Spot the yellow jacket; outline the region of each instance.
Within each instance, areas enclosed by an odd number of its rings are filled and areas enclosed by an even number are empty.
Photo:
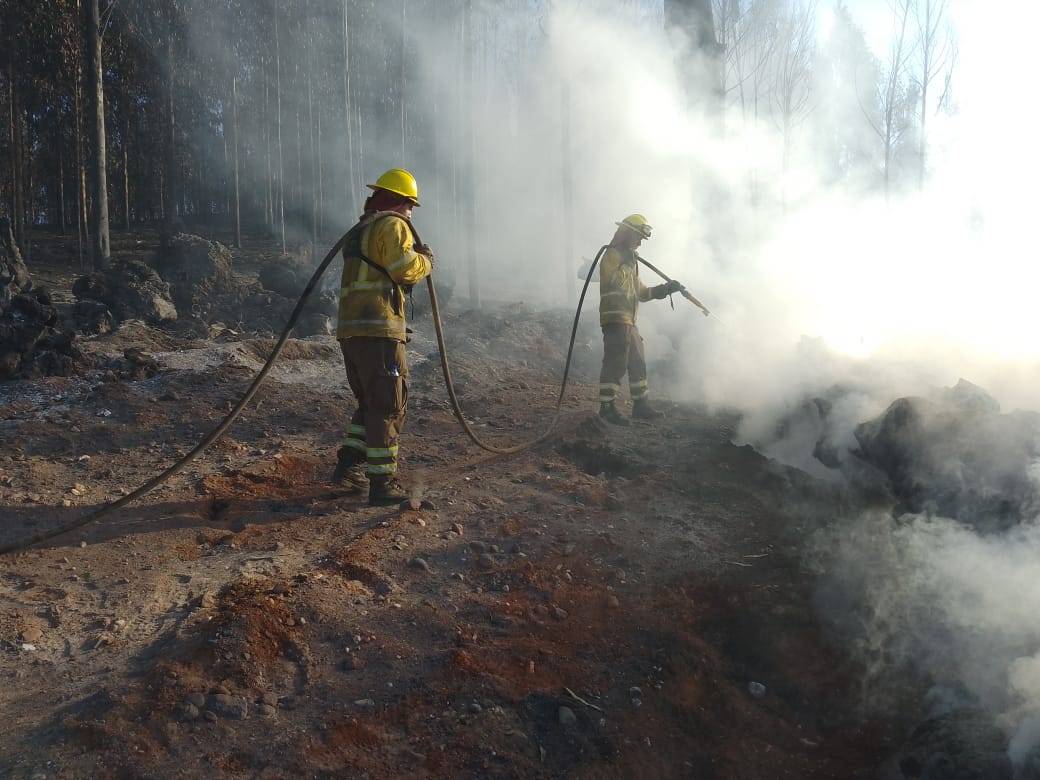
[[[600,262],[600,325],[617,324],[634,325],[639,302],[647,302],[652,298],[651,290],[643,284],[639,278],[635,253],[611,246],[604,253]]]
[[[411,228],[404,218],[393,215],[386,215],[375,218],[355,233],[343,248],[344,266],[342,277],[338,317],[337,338],[374,337],[407,342],[404,292],[400,287],[414,285],[430,274],[432,267],[430,258],[414,250],[414,238]],[[393,285],[386,275],[362,261],[361,254],[385,270],[398,286]]]

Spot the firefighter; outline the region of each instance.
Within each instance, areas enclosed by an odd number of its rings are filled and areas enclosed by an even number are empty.
[[[648,385],[643,341],[636,327],[636,313],[639,302],[664,298],[683,289],[677,280],[648,289],[639,278],[636,250],[644,240],[650,238],[652,229],[643,215],[633,214],[616,224],[617,230],[600,262],[600,319],[604,340],[604,355],[600,379],[600,415],[605,421],[624,426],[630,425],[628,419],[621,415],[615,404],[622,379],[627,371],[633,404],[632,417],[639,419],[657,419],[663,414],[652,407],[648,399]]]
[[[338,452],[338,461],[331,482],[361,494],[367,485],[369,505],[380,506],[402,502],[408,496],[397,479],[399,438],[405,421],[408,392],[408,371],[405,345],[408,340],[405,315],[406,293],[432,272],[433,256],[428,247],[417,243],[409,221],[413,208],[419,206],[417,182],[411,172],[393,168],[378,178],[364,207],[364,214],[348,238],[343,250],[344,263],[339,304],[337,336],[343,352],[348,382],[358,404],[345,440]]]

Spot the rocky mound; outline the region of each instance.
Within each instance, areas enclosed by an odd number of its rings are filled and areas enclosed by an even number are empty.
[[[1030,472],[1040,456],[1040,414],[1025,412],[1002,414],[996,401],[981,389],[964,380],[931,400],[913,397],[898,399],[879,417],[856,427],[859,455],[887,475],[894,495],[901,501],[905,510],[916,513],[931,512],[966,522],[983,531],[1002,530],[1040,512],[1040,492]]]
[[[230,250],[219,242],[209,241],[199,236],[186,233],[177,233],[165,239],[152,265],[170,288],[173,300],[178,310],[184,315],[190,314],[195,317],[207,320],[211,318],[213,305],[216,296],[231,290],[234,284],[231,268],[232,258]]]
[[[80,278],[74,284],[72,290],[77,299],[95,301],[106,305],[117,320],[140,319],[153,323],[176,319],[178,315],[177,309],[172,300],[170,286],[150,266],[135,260],[116,261],[109,267]]]

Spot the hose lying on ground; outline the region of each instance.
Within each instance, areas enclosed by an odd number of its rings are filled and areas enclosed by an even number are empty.
[[[234,407],[220,423],[188,453],[164,471],[128,494],[85,515],[22,540],[0,546],[0,555],[12,553],[32,546],[46,540],[66,533],[103,518],[135,500],[147,494],[180,472],[210,447],[227,431],[259,389],[270,371],[303,312],[305,305],[324,273],[344,244],[348,236],[349,231],[330,250],[312,276],[297,303],[284,330],[267,360],[245,393]]]
[[[188,453],[165,470],[128,494],[85,515],[21,540],[0,546],[0,555],[13,553],[103,519],[122,507],[147,494],[180,472],[216,442],[231,426],[257,392],[279,356],[298,321],[308,300],[330,264],[343,247],[352,231],[348,231],[332,247],[315,271],[300,297],[284,329],[267,360],[243,396],[222,421]],[[500,447],[483,442],[475,433],[462,412],[451,378],[435,286],[431,275],[427,279],[431,302],[431,311],[439,347],[441,367],[454,414],[467,435],[478,447],[497,454],[514,454],[536,445],[550,436],[558,421],[566,388],[574,345],[582,307],[595,267],[607,247],[603,247],[595,258],[583,287],[574,319],[563,377],[553,417],[545,431],[533,440],[510,447]],[[423,243],[412,227],[417,244]]]

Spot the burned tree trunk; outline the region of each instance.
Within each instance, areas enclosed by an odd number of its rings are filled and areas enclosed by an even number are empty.
[[[233,77],[232,82],[232,97],[233,159],[233,199],[232,203],[235,244],[236,248],[242,247],[240,209],[240,191],[239,182],[240,168],[239,145],[238,107],[237,84],[237,77]]]
[[[282,254],[286,254],[286,240],[284,198],[284,165],[282,133],[281,79],[279,29],[277,5],[273,10],[275,47],[276,83],[276,116],[278,167],[278,201],[277,205]]]
[[[472,0],[465,0],[463,22],[463,38],[461,118],[463,133],[463,151],[466,167],[466,185],[462,196],[463,204],[463,228],[471,304],[476,308],[480,308],[480,298],[476,256],[476,228],[475,175],[476,161],[473,128],[473,70],[474,36],[472,26]]]
[[[353,130],[354,122],[354,113],[352,109],[351,90],[350,55],[350,25],[349,0],[343,0],[343,42],[344,102],[344,117],[347,134],[347,152],[348,156],[347,175],[345,186],[346,203],[350,211],[351,218],[358,214],[355,189],[356,183],[354,136]]]
[[[15,241],[20,245],[25,246],[25,233],[24,172],[22,167],[23,157],[23,144],[21,110],[14,64],[15,60],[15,45],[14,34],[12,31],[7,72],[8,88],[9,130],[11,173],[11,200],[10,207],[13,233]]]
[[[665,24],[683,31],[687,38],[686,50],[680,53],[680,74],[687,88],[687,95],[692,105],[703,104],[704,100],[697,88],[703,81],[705,74],[709,77],[712,87],[710,102],[706,107],[709,112],[720,112],[724,99],[723,52],[717,38],[712,8],[712,0],[665,0],[664,5]],[[708,73],[696,72],[706,62]]]
[[[84,50],[87,57],[88,91],[90,106],[90,119],[93,144],[90,164],[93,213],[92,248],[94,268],[105,268],[110,260],[110,243],[106,164],[107,160],[106,146],[103,72],[100,25],[99,0],[87,0],[83,7]]]

